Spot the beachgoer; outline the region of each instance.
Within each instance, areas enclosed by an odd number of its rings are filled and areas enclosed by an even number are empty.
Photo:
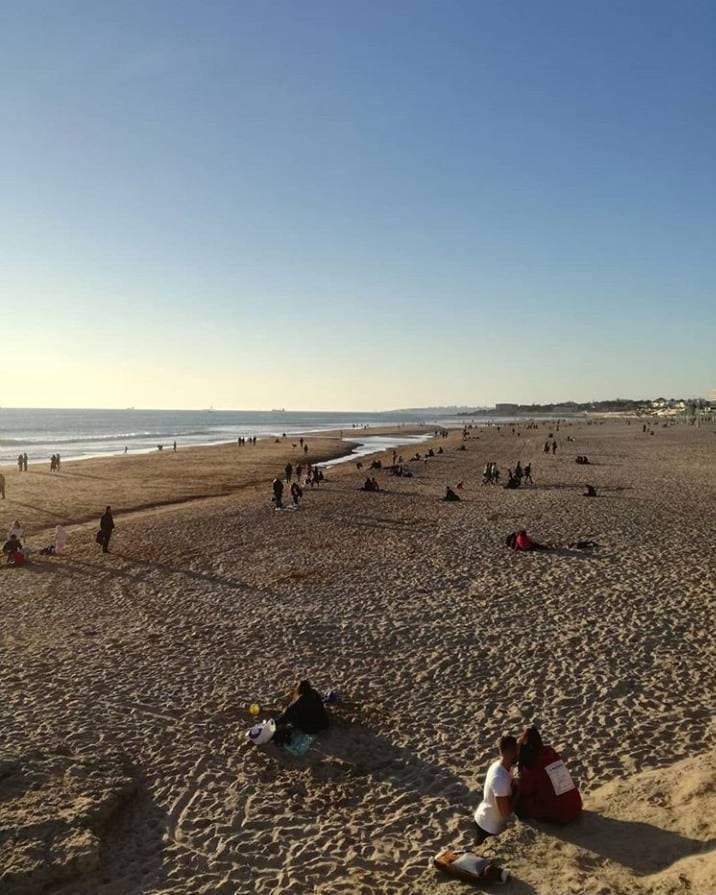
[[[275,509],[279,509],[283,507],[282,501],[283,487],[283,483],[279,478],[275,478],[272,484],[273,496],[274,494],[273,500],[275,505]]]
[[[7,539],[10,540],[14,536],[22,543],[24,539],[24,530],[19,520],[15,520],[12,525],[7,534]]]
[[[544,453],[548,454],[550,450],[550,445],[549,441],[546,441],[544,445]]]
[[[60,472],[61,464],[61,458],[59,453],[57,453],[56,456],[56,471]]]
[[[303,493],[298,481],[292,483],[290,491],[294,506],[298,507],[300,498],[302,497]]]
[[[100,537],[97,542],[101,544],[103,553],[109,553],[109,545],[113,530],[115,526],[112,513],[111,506],[107,506],[105,511],[100,520],[100,526],[99,533]]]
[[[525,483],[529,482],[530,484],[534,484],[532,477],[531,470],[531,463],[528,463],[524,469],[524,475]]]
[[[507,735],[500,738],[499,745],[500,758],[491,764],[486,774],[482,800],[474,814],[474,818],[478,831],[478,843],[482,844],[487,838],[498,835],[503,832],[513,811],[513,804],[516,784],[510,771],[517,759],[518,747],[515,736]]]
[[[290,739],[291,730],[295,729],[307,734],[316,734],[330,727],[330,720],[321,694],[312,687],[309,680],[302,680],[294,690],[289,705],[276,720],[277,730],[273,740],[280,743]]]
[[[526,530],[522,529],[508,536],[507,543],[512,549],[519,552],[545,550],[550,548],[535,541],[527,534]]]
[[[176,439],[173,443],[173,451],[176,452],[177,450],[177,444]]]
[[[18,469],[21,473],[23,470],[23,455],[19,454],[17,459]]]
[[[23,453],[23,471],[27,472],[28,470],[28,457],[27,453]]]
[[[556,440],[552,442],[552,453],[553,455],[556,454],[557,448],[557,444]]]
[[[525,730],[519,741],[518,767],[519,771],[519,794],[515,812],[521,818],[531,818],[559,823],[567,823],[576,819],[582,810],[582,800],[580,794],[560,756],[552,747],[543,744],[542,739],[537,727],[533,726]]]
[[[446,486],[446,493],[444,497],[443,496],[443,501],[452,502],[460,501],[461,499],[457,493],[449,486]]]
[[[583,496],[592,497],[596,497],[597,495],[596,489],[591,485],[587,484],[585,487],[586,489]]]
[[[63,552],[67,541],[67,535],[66,531],[62,525],[58,524],[55,531],[55,553],[60,554]]]
[[[18,537],[14,534],[9,537],[7,542],[3,546],[2,551],[7,559],[7,564],[16,566],[25,564],[25,556],[23,552],[22,545]]]
[[[5,498],[5,491],[6,483],[5,476],[0,472],[0,498],[4,500]]]
[[[289,483],[291,482],[293,471],[293,467],[290,462],[285,465],[286,482]]]

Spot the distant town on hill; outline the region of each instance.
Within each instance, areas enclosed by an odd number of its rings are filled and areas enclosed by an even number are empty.
[[[459,412],[459,416],[468,416],[488,414],[500,415],[511,414],[527,415],[536,414],[618,413],[659,414],[693,413],[714,410],[714,403],[704,398],[682,398],[630,399],[617,398],[608,400],[579,403],[571,401],[546,404],[497,403],[494,407],[489,409],[479,408]]]

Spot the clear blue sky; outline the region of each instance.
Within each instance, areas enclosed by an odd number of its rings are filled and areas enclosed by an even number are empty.
[[[0,166],[0,303],[5,323],[0,361],[4,405],[358,409],[456,403],[703,394],[716,385],[716,5],[712,2],[508,2],[238,2],[29,1],[4,4],[0,16]]]

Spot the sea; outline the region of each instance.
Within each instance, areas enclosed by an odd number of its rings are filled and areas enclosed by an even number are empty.
[[[148,410],[36,409],[0,408],[0,463],[16,463],[19,453],[27,453],[29,462],[47,462],[52,454],[59,453],[63,460],[80,459],[118,454],[153,451],[161,444],[166,448],[177,442],[177,448],[235,442],[238,437],[262,437],[324,432],[330,430],[342,430],[346,440],[359,442],[358,454],[365,454],[423,440],[415,437],[371,436],[370,429],[380,426],[405,427],[416,424],[447,425],[449,419],[437,416],[425,417],[410,411],[382,413],[270,411],[177,410]]]

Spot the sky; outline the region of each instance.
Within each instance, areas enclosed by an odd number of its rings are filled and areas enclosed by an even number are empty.
[[[498,0],[242,2],[25,0],[0,6],[0,314],[0,404],[5,406],[372,410],[432,405],[703,395],[716,386],[716,3]]]

